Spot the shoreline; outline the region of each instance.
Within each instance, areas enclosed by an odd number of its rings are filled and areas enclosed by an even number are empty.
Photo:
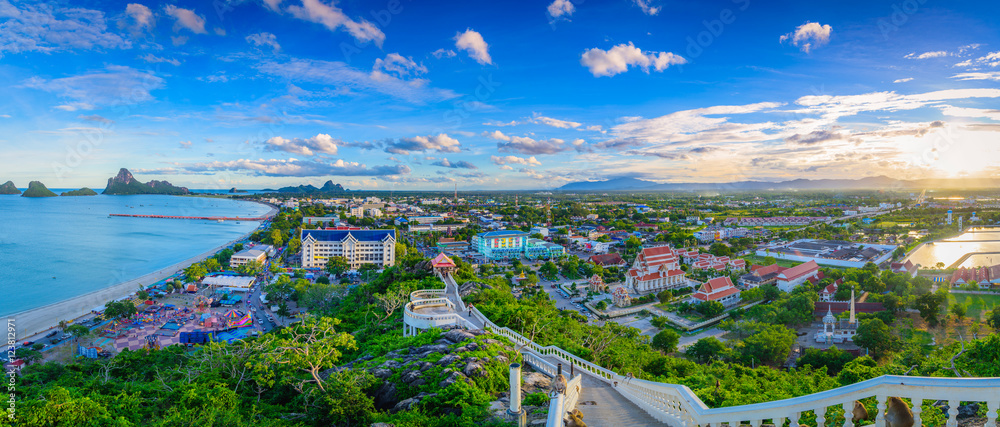
[[[64,320],[71,324],[83,317],[90,315],[95,308],[104,307],[107,302],[128,297],[136,292],[141,284],[144,288],[172,276],[190,265],[204,260],[215,255],[219,251],[246,239],[260,228],[258,227],[233,240],[190,258],[150,273],[103,288],[57,302],[11,314],[5,316],[15,327],[16,340],[20,342],[40,333],[57,328],[60,321]],[[262,203],[270,209],[263,217],[272,218],[279,211],[272,206]]]

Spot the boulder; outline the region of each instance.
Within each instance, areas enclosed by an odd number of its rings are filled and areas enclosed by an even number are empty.
[[[374,395],[374,404],[380,409],[389,409],[395,406],[397,402],[397,388],[392,382],[386,381],[377,389]]]
[[[466,377],[462,373],[458,372],[452,372],[446,379],[439,382],[438,387],[445,388],[449,386],[455,382],[460,380],[464,380]]]
[[[388,369],[378,368],[375,369],[371,371],[373,375],[374,376],[379,379],[383,380],[388,378],[392,375],[392,371]]]
[[[455,354],[450,354],[441,358],[437,363],[440,366],[447,366],[456,361],[460,359],[461,359],[461,357]]]
[[[474,337],[474,335],[466,331],[457,329],[453,329],[443,334],[444,338],[453,343],[459,343],[466,340]]]
[[[402,363],[396,360],[387,360],[380,365],[379,364],[379,368],[397,370],[401,368],[402,367]]]
[[[969,404],[959,406],[958,410],[958,414],[956,419],[962,419],[974,417],[976,416],[979,409],[978,403],[974,402],[967,403]]]
[[[478,362],[469,362],[463,370],[463,374],[468,377],[478,376],[482,376],[485,374],[485,370],[482,365]]]
[[[404,372],[401,376],[401,380],[405,383],[410,384],[417,380],[421,377],[421,373],[418,371],[411,371],[413,370]]]

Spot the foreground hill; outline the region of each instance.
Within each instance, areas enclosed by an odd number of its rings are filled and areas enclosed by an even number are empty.
[[[22,197],[56,197],[57,195],[46,187],[44,184],[38,181],[32,181],[29,183],[29,187],[22,195]]]
[[[152,180],[147,183],[143,183],[137,180],[126,168],[121,168],[117,176],[108,179],[108,183],[102,194],[113,195],[163,194],[164,195],[184,195],[191,193],[186,187],[177,187],[166,181],[160,181]]]

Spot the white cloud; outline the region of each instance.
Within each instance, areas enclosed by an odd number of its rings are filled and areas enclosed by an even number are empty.
[[[512,136],[505,135],[499,131],[495,131],[486,135],[487,136],[498,141],[497,145],[498,151],[505,152],[515,152],[528,155],[553,154],[573,149],[574,148],[566,145],[564,140],[556,138],[552,138],[547,140],[536,140],[530,137]]]
[[[628,66],[638,66],[648,73],[651,66],[656,71],[660,72],[666,69],[671,65],[683,64],[687,62],[683,57],[669,52],[644,52],[630,42],[626,44],[620,44],[607,51],[597,48],[593,48],[583,53],[580,61],[595,77],[604,76],[611,76],[628,71]]]
[[[77,8],[60,8],[44,3],[13,5],[6,0],[0,0],[0,57],[5,52],[18,53],[31,51],[46,53],[76,49],[84,50],[121,49],[131,48],[131,43],[120,36],[110,32],[103,12],[96,10]]]
[[[457,33],[454,39],[456,48],[464,50],[475,60],[481,64],[492,64],[492,60],[488,52],[488,46],[481,34],[469,28],[463,33]]]
[[[570,0],[554,0],[547,8],[548,15],[554,18],[559,18],[565,16],[567,17],[573,14],[575,7]]]
[[[265,46],[270,46],[274,52],[280,51],[281,47],[276,40],[276,36],[274,34],[266,32],[262,32],[249,35],[244,39],[248,42],[258,47]]]
[[[49,80],[36,77],[31,78],[23,83],[24,87],[42,90],[75,101],[56,108],[71,111],[83,109],[92,109],[96,106],[125,105],[148,101],[153,99],[150,91],[162,88],[164,84],[164,80],[147,71],[142,71],[123,66],[113,66],[108,66],[103,70],[75,76]]]
[[[905,58],[910,59],[925,59],[943,57],[951,56],[950,52],[944,51],[930,51],[926,52],[919,54],[919,55],[915,53],[911,53],[905,56]]]
[[[271,10],[276,12],[280,11],[280,5],[282,2],[282,0],[263,0],[264,4]]]
[[[190,149],[192,144],[192,142],[190,141],[181,141],[179,143],[182,149]]]
[[[411,152],[415,151],[420,152],[428,152],[432,151],[441,152],[450,152],[457,153],[461,151],[461,145],[459,141],[443,133],[442,134],[426,136],[418,136],[410,138],[402,138],[386,142],[385,151],[392,154],[407,155]]]
[[[531,166],[541,166],[542,163],[533,156],[529,157],[505,156],[490,156],[492,163],[496,165],[504,165],[517,164]]]
[[[581,123],[575,122],[556,119],[539,115],[536,112],[535,116],[530,119],[533,123],[542,124],[558,128],[568,129],[571,128],[576,128],[582,125]]]
[[[327,134],[319,134],[310,138],[299,138],[287,139],[279,136],[273,137],[265,141],[265,151],[281,151],[308,156],[313,156],[320,153],[334,155],[338,154],[338,143],[343,144],[340,140],[334,138]]]
[[[897,79],[892,82],[894,83],[903,83],[908,82],[914,80],[913,78],[900,78],[902,79]]]
[[[994,109],[985,109],[971,108],[957,107],[949,105],[941,105],[939,107],[944,115],[955,117],[984,118],[996,121],[1000,121],[1000,110]]]
[[[383,165],[370,168],[363,164],[356,162],[349,162],[339,159],[332,163],[313,161],[305,161],[292,158],[285,160],[279,159],[259,160],[244,159],[229,161],[221,161],[197,163],[177,164],[178,167],[189,173],[207,173],[221,171],[241,172],[257,176],[290,177],[335,176],[377,176],[409,174],[411,170],[407,165]]]
[[[443,48],[439,48],[431,53],[434,57],[439,59],[443,57],[448,58],[454,57],[458,54],[451,50],[447,50]]]
[[[442,158],[441,160],[431,163],[431,165],[436,166],[455,169],[478,169],[478,167],[471,163],[466,161],[458,161],[454,162],[450,161],[446,158]]]
[[[197,14],[192,10],[177,7],[173,5],[167,5],[164,12],[176,20],[173,29],[174,33],[178,32],[182,29],[186,29],[196,34],[207,34],[205,27],[205,19],[201,16]]]
[[[808,22],[798,27],[795,31],[779,37],[779,42],[784,42],[789,39],[793,45],[800,48],[803,52],[808,53],[815,48],[820,47],[828,43],[832,32],[832,27],[829,25],[822,25],[817,22]]]
[[[325,4],[320,0],[302,0],[302,6],[288,6],[287,11],[297,18],[308,21],[321,24],[331,31],[337,31],[342,27],[354,38],[362,42],[373,42],[380,48],[385,39],[385,35],[378,27],[363,19],[359,21],[352,20],[340,9],[335,6]]]
[[[987,80],[1000,81],[1000,72],[972,72],[968,73],[959,73],[951,77],[960,80]]]
[[[158,57],[150,53],[145,54],[139,57],[139,58],[148,63],[167,63],[176,66],[178,66],[182,63],[178,60],[173,58],[168,58]]]
[[[286,62],[264,62],[256,67],[262,72],[296,81],[303,81],[335,87],[341,90],[376,92],[417,104],[421,104],[430,101],[440,101],[450,99],[457,96],[453,91],[428,87],[425,80],[406,81],[380,72],[376,75],[352,67],[343,62],[302,59],[293,59]]]
[[[656,6],[652,6],[653,0],[634,0],[635,4],[640,7],[641,10],[647,15],[657,15],[662,8]]]
[[[427,72],[427,68],[421,64],[417,64],[412,58],[403,57],[397,53],[390,53],[383,59],[376,59],[373,68],[373,72],[383,72],[394,75],[399,78],[406,78],[412,75],[419,75]]]
[[[127,5],[125,13],[127,17],[118,24],[123,28],[128,29],[130,33],[137,36],[153,28],[155,24],[155,18],[152,12],[147,6],[136,3],[132,3]]]

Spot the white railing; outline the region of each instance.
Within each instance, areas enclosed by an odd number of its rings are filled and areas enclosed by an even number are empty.
[[[568,411],[572,410],[576,405],[579,399],[582,385],[582,376],[578,375],[568,382],[565,393],[559,393],[554,391],[550,393],[550,402],[548,414],[546,422],[546,427],[562,427],[564,424],[564,419],[568,418]]]
[[[455,303],[459,311],[465,311],[466,307],[459,294],[459,288],[457,283],[452,275],[443,276],[439,271],[436,275],[445,283],[446,287],[443,294],[447,295],[449,292],[453,298]]]
[[[874,397],[879,401],[875,425],[883,425],[887,398],[891,396],[910,399],[921,403],[925,400],[948,400],[950,409],[947,426],[956,427],[959,401],[986,402],[988,410],[986,427],[995,427],[1000,403],[1000,378],[953,378],[885,376],[846,386],[809,395],[771,402],[720,408],[708,408],[687,386],[654,382],[637,379],[629,379],[580,358],[554,346],[543,347],[508,328],[495,325],[475,307],[471,309],[474,317],[481,321],[487,331],[507,338],[531,352],[556,358],[614,386],[622,395],[661,422],[676,426],[722,425],[737,426],[747,420],[751,426],[758,427],[766,420],[772,420],[776,426],[789,419],[796,426],[803,413],[814,412],[819,427],[827,425],[827,410],[833,407],[837,416],[845,416],[844,426],[853,427],[851,412],[854,400]],[[916,425],[920,425],[921,404],[912,405]]]

